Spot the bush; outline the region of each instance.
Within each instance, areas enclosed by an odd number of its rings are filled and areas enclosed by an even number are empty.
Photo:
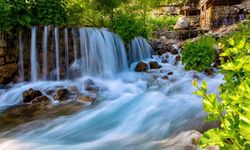
[[[125,42],[129,42],[130,41],[136,37],[140,36],[146,38],[147,38],[150,32],[148,28],[147,28],[143,19],[136,16],[136,14],[126,14],[119,12],[114,16],[114,20],[110,23],[110,27],[117,33],[120,35]]]
[[[31,26],[31,21],[32,19],[30,9],[29,10],[30,5],[28,2],[27,4],[25,0],[11,1],[0,0],[0,32],[9,32],[13,29],[18,28],[28,27]]]
[[[40,25],[38,24],[47,25],[61,25],[67,23],[67,15],[66,4],[66,0],[34,0],[31,6],[32,17],[32,24],[35,25]]]
[[[149,25],[153,31],[165,30],[172,31],[174,26],[176,23],[179,17],[180,16],[162,16],[164,17],[159,17],[149,18],[148,23],[149,21]]]
[[[184,63],[186,71],[187,70],[195,70],[200,72],[206,69],[209,69],[214,60],[215,56],[215,52],[214,47],[215,41],[212,37],[208,36],[210,37],[203,37],[197,41],[195,42],[188,42],[188,43],[184,45],[182,52],[182,62]]]
[[[200,144],[202,148],[213,145],[219,145],[222,149],[237,150],[245,150],[250,149],[250,60],[250,46],[249,42],[245,37],[240,41],[235,43],[234,39],[230,39],[229,46],[227,49],[224,45],[221,45],[224,51],[220,56],[222,57],[230,57],[230,59],[220,67],[222,68],[221,72],[225,74],[224,80],[226,81],[220,88],[220,98],[217,97],[216,94],[208,94],[205,80],[200,88],[197,83],[198,82],[193,82],[198,89],[198,91],[194,93],[199,96],[203,97],[203,103],[204,109],[208,114],[207,120],[210,121],[216,121],[216,120],[221,122],[220,128],[215,128],[208,131],[204,133],[200,140]]]

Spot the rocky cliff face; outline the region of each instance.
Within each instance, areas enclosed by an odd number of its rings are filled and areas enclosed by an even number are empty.
[[[0,84],[6,84],[12,81],[15,81],[15,75],[17,72],[17,51],[16,45],[17,45],[13,39],[14,38],[7,37],[7,36],[2,34],[1,36],[0,34]]]
[[[19,60],[19,40],[18,35],[12,36],[14,35],[8,35],[0,34],[0,84],[7,84],[11,82],[19,82],[18,72],[18,68],[20,63]],[[23,52],[23,61],[25,81],[30,79],[30,62],[31,40],[31,29],[25,29],[21,34],[24,47]],[[54,27],[50,26],[48,34],[48,71],[51,72],[55,65],[55,42]],[[39,75],[42,75],[43,69],[42,63],[43,59],[43,33],[44,27],[42,26],[37,28],[37,36],[36,40],[37,44],[38,60],[39,64]],[[65,49],[64,28],[59,28],[60,50],[60,71],[61,76],[64,76],[65,68]],[[73,43],[72,33],[72,29],[68,29],[69,51],[69,63],[73,63],[74,56]],[[79,38],[78,41],[78,51],[79,49]]]

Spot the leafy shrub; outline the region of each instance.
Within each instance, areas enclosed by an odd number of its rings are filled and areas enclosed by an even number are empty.
[[[66,23],[67,21],[67,15],[66,4],[66,0],[36,0],[32,3],[31,7],[32,17],[32,24],[37,25],[37,24],[48,25],[61,25]]]
[[[165,30],[172,31],[174,26],[176,23],[179,17],[180,16],[162,16],[164,17],[159,17],[149,18],[148,23],[149,21],[149,25],[153,31]]]
[[[126,14],[119,12],[115,15],[113,22],[112,20],[111,24],[112,25],[110,25],[113,30],[120,35],[125,42],[128,42],[134,38],[140,36],[147,38],[149,34],[149,30],[148,29],[145,25],[145,23],[143,19],[139,17],[138,17],[134,14]]]
[[[197,41],[195,42],[188,42],[188,43],[184,45],[182,52],[182,62],[184,63],[186,71],[187,70],[196,70],[200,72],[211,67],[212,62],[213,63],[215,56],[215,52],[214,47],[215,41],[212,37],[208,36],[210,37],[203,37]]]
[[[207,120],[212,121],[219,120],[221,124],[220,128],[215,128],[208,131],[204,133],[200,140],[200,145],[204,148],[211,145],[218,145],[224,149],[241,150],[245,150],[250,149],[250,60],[250,45],[246,38],[243,38],[240,42],[236,42],[232,39],[229,40],[229,47],[225,48],[225,45],[220,45],[225,51],[219,56],[223,57],[227,57],[231,58],[220,67],[222,68],[221,72],[225,74],[224,80],[226,81],[220,88],[220,101],[215,94],[207,94],[207,86],[205,80],[200,88],[196,82],[193,83],[198,89],[198,91],[194,93],[200,96],[204,99],[203,103],[204,109],[208,114]]]
[[[14,28],[18,28],[27,27],[31,25],[31,19],[32,21],[31,14],[31,13],[29,9],[30,5],[28,2],[27,4],[25,0],[11,1],[0,0],[0,31],[5,32],[9,32]]]

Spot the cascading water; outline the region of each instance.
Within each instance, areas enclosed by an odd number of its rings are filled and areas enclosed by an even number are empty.
[[[31,88],[42,91],[42,93],[50,98],[53,103],[45,107],[50,110],[42,113],[34,114],[30,111],[19,116],[24,116],[28,114],[28,122],[20,124],[18,118],[14,118],[14,128],[6,130],[6,122],[1,120],[0,123],[0,149],[9,149],[13,150],[28,149],[51,150],[55,149],[66,150],[70,149],[79,150],[108,150],[112,149],[119,150],[137,149],[150,150],[160,150],[165,148],[165,144],[164,140],[172,135],[187,130],[194,129],[198,130],[207,125],[203,121],[204,115],[202,107],[202,102],[200,98],[191,93],[195,90],[192,85],[193,76],[198,76],[200,84],[203,78],[208,81],[208,92],[217,92],[216,89],[222,81],[223,75],[219,74],[212,77],[206,76],[205,74],[192,71],[185,72],[182,63],[176,63],[176,56],[168,53],[160,57],[155,56],[151,59],[141,60],[146,62],[155,61],[162,67],[157,70],[149,70],[148,73],[136,73],[127,69],[127,60],[124,45],[119,36],[105,29],[81,28],[80,33],[81,59],[79,64],[81,68],[83,76],[74,80],[56,81],[43,81],[17,84],[0,94],[0,110],[10,106],[22,104],[22,96],[24,91]],[[98,102],[90,106],[86,106],[79,112],[66,116],[62,116],[55,118],[50,118],[51,114],[51,108],[54,112],[59,102],[49,95],[50,91],[59,88],[78,89],[77,94],[82,94],[95,97]],[[63,101],[67,105],[77,100],[73,98],[68,101]],[[97,87],[89,91],[86,87],[90,85],[94,85]],[[35,118],[39,116],[44,115],[46,119],[39,120]],[[69,110],[64,109],[55,115],[63,114]],[[132,64],[130,70],[134,70],[136,64]],[[163,80],[167,74],[169,80]],[[31,116],[36,120],[29,120]],[[31,103],[28,107],[34,107]],[[77,106],[82,105],[77,102]],[[101,78],[104,77],[108,76],[110,78]]]
[[[72,32],[73,45],[74,53],[74,62],[77,62],[78,56],[78,52],[77,39],[77,35],[75,27],[74,29],[73,27]]]
[[[106,29],[83,28],[79,29],[80,34],[80,38],[81,60],[81,66],[82,74],[85,75],[94,76],[111,77],[115,75],[117,73],[123,71],[127,69],[127,60],[126,58],[124,45],[122,41],[118,36],[113,33],[110,32]]]
[[[57,26],[54,30],[55,40],[55,55],[56,69],[55,68],[56,80],[59,81],[60,79],[60,52],[59,45],[60,47],[59,43],[60,45],[59,40],[59,30]]]
[[[37,64],[38,66],[37,62],[38,64],[37,59],[37,52],[36,41],[36,37],[37,27],[35,26],[32,27],[31,40],[31,81],[34,82],[38,80],[38,69]]]
[[[68,80],[69,76],[69,69],[70,71],[69,66],[69,50],[68,35],[68,29],[66,28],[64,29],[64,33],[65,47],[65,58],[66,72],[66,77]]]
[[[130,63],[136,62],[142,60],[146,59],[147,58],[151,58],[152,56],[152,52],[153,52],[152,48],[145,39],[141,37],[136,37],[138,38],[133,39],[130,44],[129,53],[129,59]]]
[[[23,40],[22,34],[20,31],[19,36],[19,81],[22,82],[24,81],[24,71],[23,56],[24,45]]]
[[[46,26],[44,27],[43,38],[43,80],[47,80],[48,72],[48,56],[47,58],[48,54],[48,33],[49,31],[48,26]]]

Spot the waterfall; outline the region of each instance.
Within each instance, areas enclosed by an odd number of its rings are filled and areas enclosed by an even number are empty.
[[[23,39],[22,34],[23,33],[19,32],[19,79],[21,82],[24,81],[24,70],[23,55],[24,46]]]
[[[37,54],[36,41],[36,37],[37,27],[35,26],[32,27],[31,40],[31,81],[34,82],[38,80],[38,75],[37,60]]]
[[[68,80],[69,76],[69,50],[68,35],[68,29],[66,28],[64,29],[64,33],[65,47],[65,58],[66,72],[66,77]]]
[[[59,43],[60,45],[59,40],[59,30],[57,26],[55,29],[55,54],[56,58],[55,56],[56,62],[56,80],[60,80],[60,53],[59,46],[60,46]]]
[[[138,38],[133,39],[130,44],[130,50],[129,48],[130,53],[129,54],[129,59],[130,63],[142,60],[147,58],[151,58],[152,54],[152,48],[145,39],[141,37],[136,37]]]
[[[48,61],[47,59],[48,55],[47,57],[48,53],[48,26],[46,26],[44,27],[43,38],[43,80],[47,80],[48,70],[48,64],[47,60]]]
[[[114,76],[117,72],[123,71],[127,69],[127,58],[126,58],[124,45],[121,39],[119,36],[114,34],[115,33],[110,32],[106,29],[83,28],[79,29],[80,35],[80,39],[81,61],[81,67],[82,75],[98,76],[105,77],[110,77]]]
[[[72,29],[72,34],[73,42],[74,56],[74,62],[78,61],[77,60],[78,53],[77,44],[77,34],[75,29]]]

